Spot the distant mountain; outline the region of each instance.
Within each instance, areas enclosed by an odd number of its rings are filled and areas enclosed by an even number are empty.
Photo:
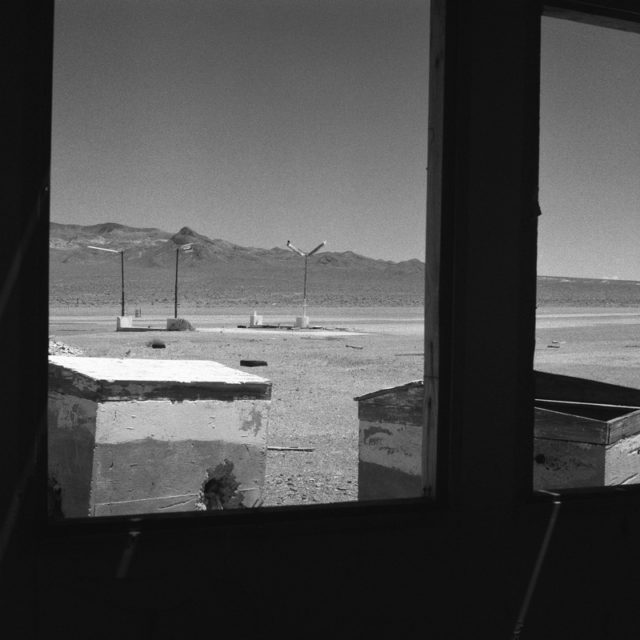
[[[124,250],[127,305],[171,305],[174,293],[176,250],[188,244],[192,245],[191,251],[179,253],[180,303],[209,308],[223,305],[262,308],[268,305],[292,306],[301,303],[303,283],[302,259],[284,247],[265,248],[245,247],[220,239],[212,239],[186,226],[173,234],[157,228],[140,228],[109,222],[88,226],[50,223],[50,279],[49,296],[51,305],[118,305],[120,292],[120,266],[114,255],[90,249],[88,245]],[[370,258],[350,251],[340,252],[320,251],[309,260],[308,299],[311,306],[419,306],[424,304],[425,263],[417,259],[395,262]],[[604,278],[596,279],[539,275],[537,279],[537,303],[539,308],[558,306],[624,306],[640,308],[640,282]]]
[[[274,305],[289,306],[301,304],[303,284],[303,259],[284,247],[262,248],[240,246],[222,239],[212,239],[186,226],[174,234],[155,228],[136,228],[110,222],[91,226],[50,223],[50,268],[49,297],[51,306],[113,305],[120,295],[120,265],[114,254],[93,250],[89,245],[124,251],[127,306],[171,305],[174,293],[176,254],[181,247],[191,245],[190,251],[179,251],[180,303],[210,308],[220,305],[259,308]],[[325,251],[316,253],[309,261],[308,300],[312,306],[421,306],[424,300],[424,263],[417,259],[397,262],[369,258],[350,251],[338,252]]]
[[[636,281],[605,278],[589,278],[546,276],[537,277],[537,297],[539,306],[607,306],[640,307],[640,282]]]
[[[193,244],[191,251],[180,253],[181,263],[190,268],[205,268],[211,265],[225,263],[239,266],[243,264],[268,268],[286,268],[299,266],[300,258],[284,247],[276,247],[269,249],[242,246],[220,239],[211,239],[185,226],[173,235],[157,228],[135,228],[111,222],[87,226],[62,224],[52,222],[50,228],[50,260],[54,263],[93,263],[109,260],[109,256],[89,248],[88,244],[125,251],[125,261],[142,267],[170,267],[174,265],[176,250],[184,245]],[[350,251],[342,252],[320,252],[311,259],[316,267],[344,270],[355,270],[399,276],[424,273],[424,263],[416,259],[398,262],[369,258]]]

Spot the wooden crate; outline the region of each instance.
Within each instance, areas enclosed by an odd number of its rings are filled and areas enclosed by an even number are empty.
[[[536,386],[534,444],[534,488],[547,490],[618,485],[640,482],[640,390],[591,380],[536,371]]]

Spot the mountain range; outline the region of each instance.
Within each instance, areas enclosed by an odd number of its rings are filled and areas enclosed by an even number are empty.
[[[301,258],[282,246],[269,249],[240,246],[221,239],[211,239],[185,226],[174,234],[155,228],[135,228],[112,222],[88,226],[54,223],[50,224],[50,258],[52,262],[77,263],[103,261],[110,259],[105,254],[91,249],[89,245],[124,250],[126,263],[147,267],[167,267],[175,265],[175,250],[191,243],[192,251],[180,253],[180,262],[191,268],[205,268],[211,265],[223,263],[260,265],[264,268],[299,265]],[[313,264],[323,268],[353,269],[378,273],[383,272],[391,274],[424,274],[424,263],[417,259],[398,262],[369,258],[350,251],[342,252],[322,251],[313,256]]]
[[[191,251],[179,251],[179,286],[181,303],[198,307],[231,306],[298,305],[302,299],[303,281],[303,259],[284,247],[262,248],[240,246],[222,239],[211,239],[185,226],[173,234],[157,228],[137,228],[111,222],[86,226],[51,222],[50,228],[50,302],[51,306],[116,305],[120,294],[120,262],[115,255],[93,249],[89,245],[124,251],[127,305],[170,305],[174,299],[176,251],[191,244]],[[308,301],[311,306],[420,306],[424,304],[424,286],[425,264],[418,259],[396,262],[370,258],[351,252],[320,251],[308,260]],[[537,281],[538,306],[640,306],[640,281],[547,276],[538,276]],[[486,287],[500,286],[498,279]]]
[[[111,222],[86,226],[50,222],[50,301],[51,305],[90,304],[97,305],[110,303],[118,289],[120,266],[108,252],[94,250],[91,246],[123,251],[127,294],[137,305],[170,302],[173,291],[177,250],[179,255],[181,298],[194,305],[295,304],[300,300],[303,286],[303,259],[283,246],[270,249],[240,246],[222,239],[212,239],[185,226],[173,234],[157,228],[138,228]],[[366,257],[350,251],[342,252],[320,251],[308,260],[308,296],[310,303],[332,306],[414,306],[423,304],[425,263],[417,259],[396,262]]]

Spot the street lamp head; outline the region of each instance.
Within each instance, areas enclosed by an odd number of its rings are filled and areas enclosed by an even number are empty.
[[[326,241],[323,241],[322,243],[309,252],[308,252],[307,256],[311,256],[324,246],[326,245]]]
[[[104,247],[100,247],[89,245],[87,245],[87,248],[108,252],[115,253],[123,253],[124,250],[117,250]]]
[[[288,239],[286,246],[295,253],[299,255],[304,257],[306,254],[302,251],[300,250],[290,243]]]

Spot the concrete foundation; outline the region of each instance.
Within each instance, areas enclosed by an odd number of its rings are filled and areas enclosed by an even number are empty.
[[[49,365],[49,476],[61,487],[61,506],[64,517],[77,517],[181,511],[209,508],[251,507],[259,502],[264,485],[268,416],[271,393],[271,381],[212,362],[193,361],[146,360],[52,356]]]
[[[117,319],[116,331],[120,331],[123,329],[129,329],[133,328],[133,316],[118,316]]]
[[[250,325],[251,327],[258,326],[262,326],[263,322],[263,316],[258,314],[254,311],[250,316]]]

